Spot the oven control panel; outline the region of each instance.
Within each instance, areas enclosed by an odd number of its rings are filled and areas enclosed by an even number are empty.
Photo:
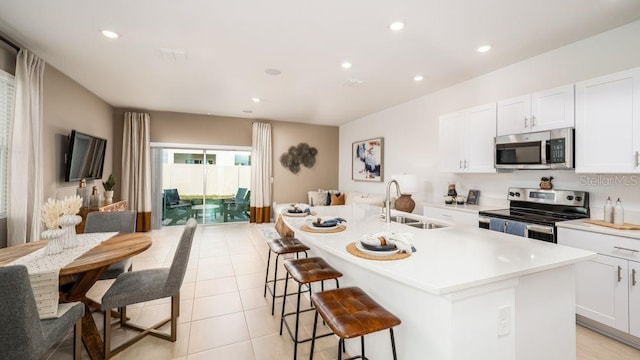
[[[559,190],[546,190],[531,188],[509,188],[508,193],[508,200],[542,203],[556,205],[562,205],[584,207],[588,206],[588,193],[583,191]]]

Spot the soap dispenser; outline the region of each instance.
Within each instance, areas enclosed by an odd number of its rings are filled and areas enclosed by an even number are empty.
[[[623,225],[624,223],[624,210],[621,203],[620,198],[618,198],[614,211],[613,220],[614,224],[619,225]]]
[[[613,206],[611,201],[610,196],[606,199],[606,203],[604,209],[604,221],[607,223],[613,223]]]

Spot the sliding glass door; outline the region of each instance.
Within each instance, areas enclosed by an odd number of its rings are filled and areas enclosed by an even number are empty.
[[[160,195],[154,213],[161,216],[159,224],[163,226],[184,225],[189,218],[196,218],[200,224],[218,224],[232,222],[245,222],[249,220],[250,168],[251,154],[250,149],[238,148],[231,149],[219,148],[157,147],[155,151],[154,161],[155,169],[154,173],[161,178],[156,184],[154,191]]]

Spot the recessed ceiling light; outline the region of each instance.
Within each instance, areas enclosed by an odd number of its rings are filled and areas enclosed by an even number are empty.
[[[398,21],[391,23],[389,26],[390,29],[394,31],[398,31],[403,29],[404,27],[404,23],[400,21]]]
[[[249,114],[253,113],[253,111],[251,110],[244,110],[241,112]]]
[[[257,103],[261,101],[261,99],[257,97],[254,97],[253,96],[252,101]]]
[[[421,75],[416,75],[413,79],[415,80],[413,81],[419,82],[423,80],[425,78]]]
[[[115,39],[119,38],[120,35],[117,33],[113,31],[109,30],[101,30],[102,35],[110,39]]]
[[[348,69],[352,67],[352,64],[349,62],[343,62],[341,65],[342,68],[344,69]]]
[[[484,45],[477,48],[477,50],[478,52],[483,53],[488,52],[493,47],[490,45]]]
[[[265,72],[266,74],[276,76],[281,74],[281,71],[277,69],[271,68],[269,68],[265,70]]]

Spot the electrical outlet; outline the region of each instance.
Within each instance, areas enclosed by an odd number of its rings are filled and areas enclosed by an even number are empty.
[[[509,334],[511,330],[511,306],[505,306],[499,308],[497,312],[497,336],[505,336]]]

